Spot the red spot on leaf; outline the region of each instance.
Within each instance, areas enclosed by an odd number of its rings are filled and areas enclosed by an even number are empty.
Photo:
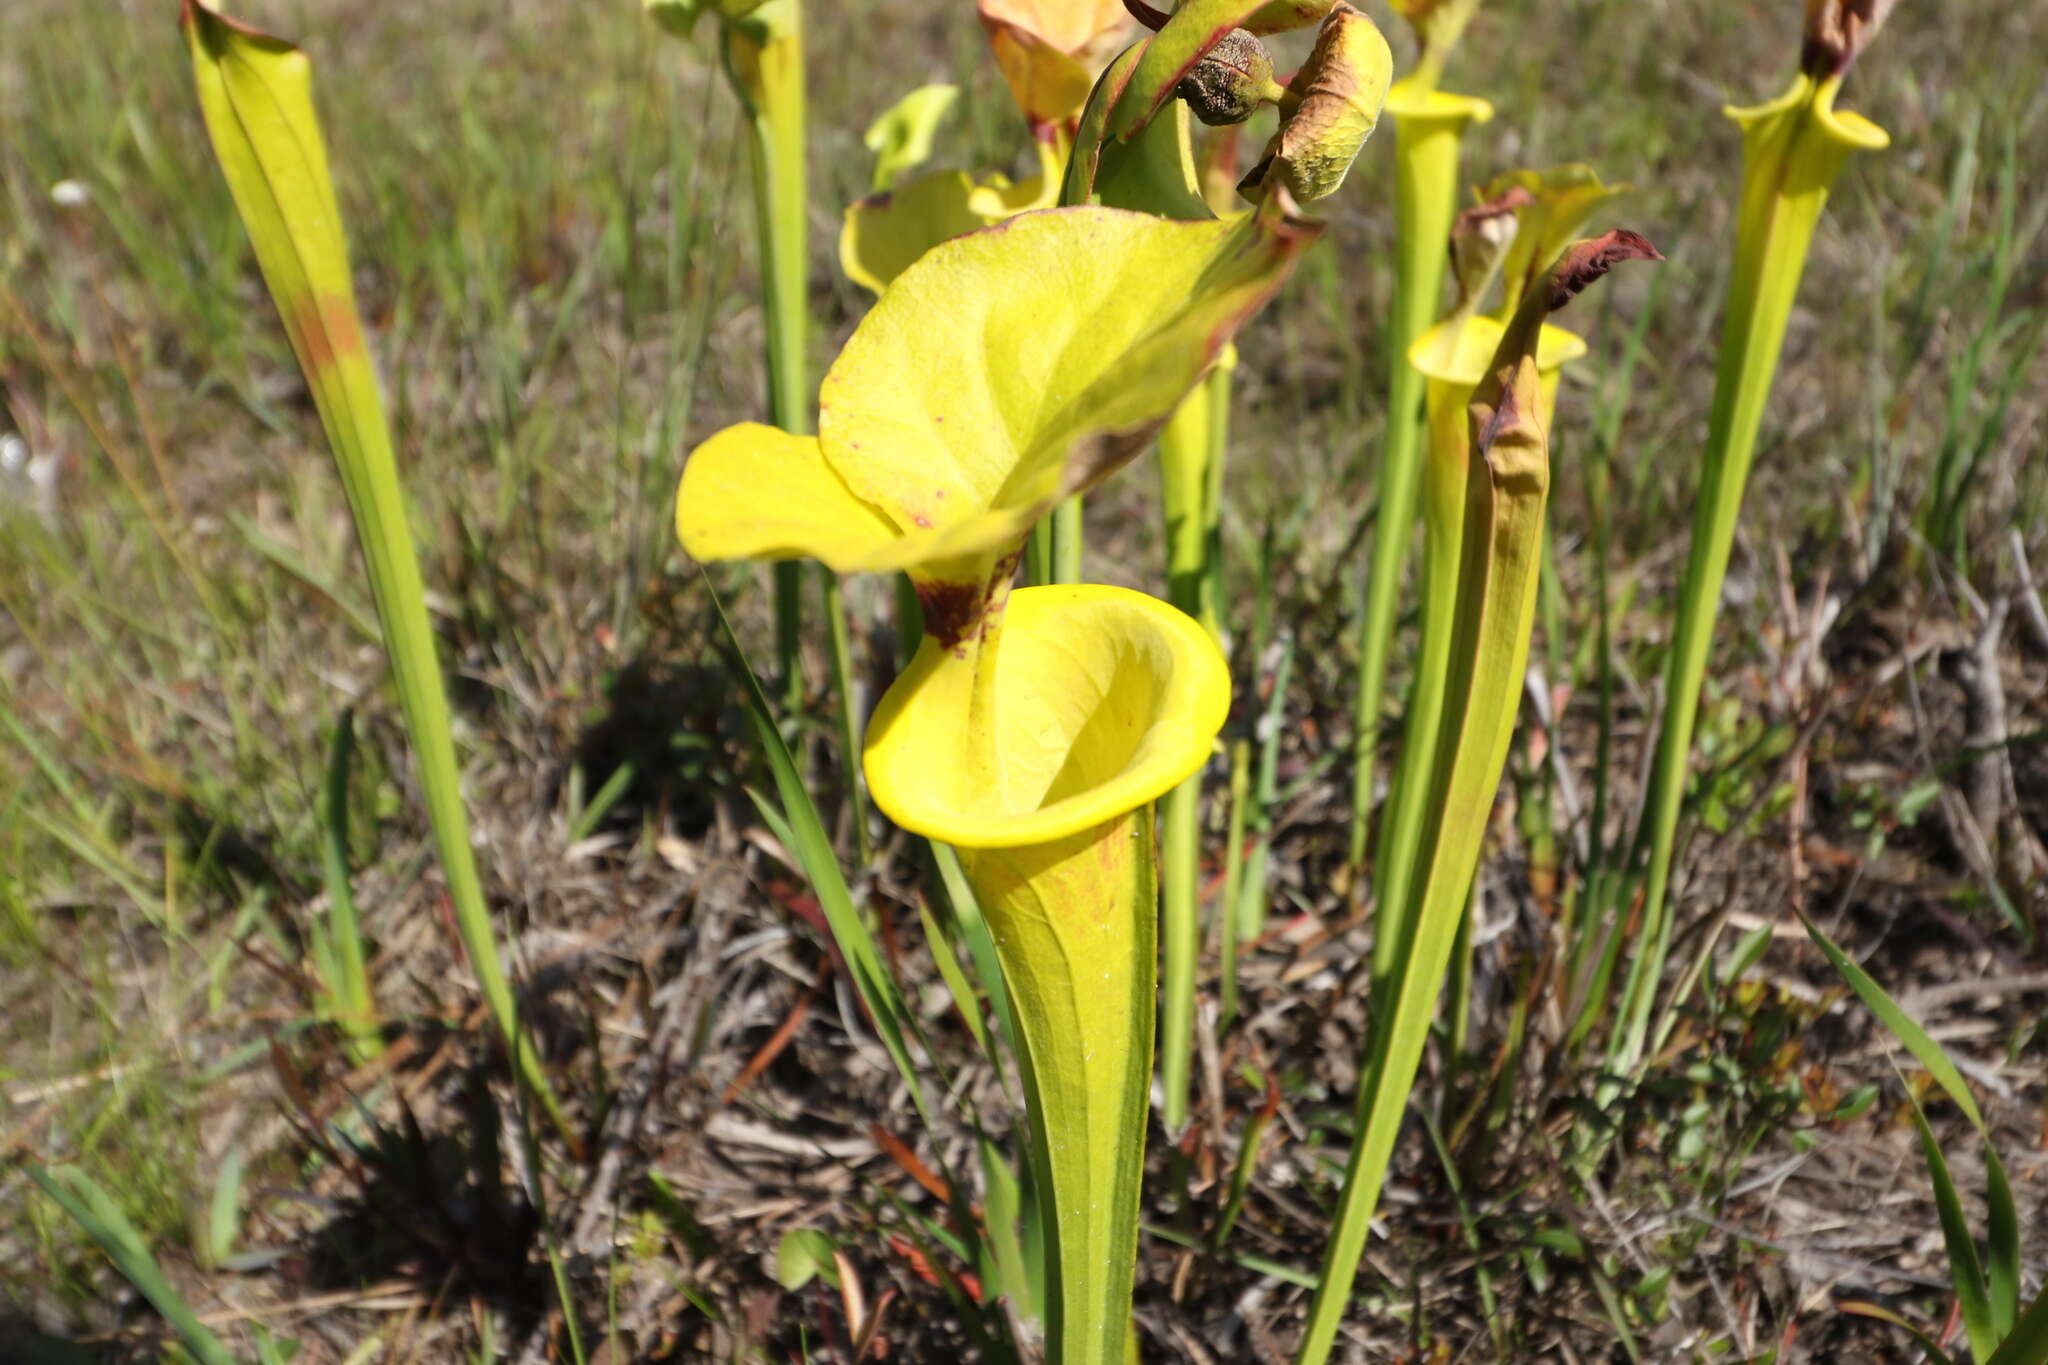
[[[320,372],[331,368],[338,359],[361,354],[365,346],[353,300],[346,296],[315,296],[308,306],[285,313],[287,328],[297,346],[302,366],[309,372]]]

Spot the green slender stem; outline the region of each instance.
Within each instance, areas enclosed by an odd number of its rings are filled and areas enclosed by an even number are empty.
[[[1218,486],[1221,461],[1213,440],[1212,402],[1215,392],[1207,380],[1183,401],[1160,434],[1158,445],[1162,506],[1166,527],[1168,601],[1200,622],[1214,638],[1219,634],[1216,606],[1212,596],[1212,488]]]
[[[1233,389],[1233,376],[1237,361],[1236,346],[1230,345],[1204,383],[1208,393],[1209,438],[1208,483],[1204,513],[1205,570],[1199,609],[1194,614],[1220,643],[1223,637],[1224,551],[1221,525]]]
[[[1238,931],[1243,941],[1254,941],[1264,934],[1269,907],[1268,878],[1271,856],[1272,811],[1278,796],[1278,762],[1285,721],[1285,698],[1290,684],[1295,642],[1290,635],[1283,638],[1266,705],[1258,726],[1258,750],[1254,797],[1249,814],[1256,839],[1246,864],[1237,905]]]
[[[1164,1125],[1170,1135],[1178,1135],[1187,1117],[1196,985],[1199,963],[1200,799],[1202,778],[1198,772],[1161,798],[1162,984],[1159,1043]],[[1160,435],[1158,453],[1167,537],[1168,601],[1202,623],[1214,638],[1217,628],[1211,599],[1210,493],[1221,454],[1212,446],[1211,390],[1206,383],[1185,398]]]
[[[1230,801],[1226,835],[1225,870],[1219,922],[1221,943],[1221,994],[1219,1030],[1227,1029],[1238,1013],[1239,918],[1236,910],[1241,894],[1244,869],[1243,847],[1250,790],[1251,765],[1250,744],[1240,738],[1231,745]]]
[[[1415,516],[1425,383],[1407,359],[1407,349],[1436,318],[1445,270],[1445,248],[1454,216],[1462,135],[1467,123],[1491,116],[1483,102],[1444,97],[1412,77],[1391,89],[1384,109],[1394,118],[1396,134],[1396,283],[1387,336],[1390,376],[1380,487],[1364,613],[1358,630],[1359,674],[1354,723],[1352,816],[1348,856],[1354,870],[1363,866],[1370,822],[1385,681],[1402,576]]]
[[[1178,1137],[1188,1117],[1196,979],[1199,965],[1199,880],[1201,779],[1198,773],[1160,799],[1161,900],[1160,935],[1162,949],[1159,1048],[1163,1102],[1162,1121],[1169,1137]]]
[[[796,435],[811,432],[810,385],[806,362],[808,242],[805,139],[806,111],[801,0],[773,0],[743,21],[729,22],[723,28],[725,67],[748,120],[750,169],[763,297],[771,421]],[[785,705],[794,708],[802,701],[802,563],[790,560],[774,565],[777,662]]]
[[[773,424],[796,435],[814,430],[808,356],[808,227],[804,29],[801,0],[772,0],[746,19],[725,25],[725,66],[750,122],[749,154],[764,305],[770,412]],[[818,575],[830,642],[830,678],[846,775],[846,793],[862,864],[869,857],[870,841],[858,763],[859,727],[852,684],[852,658],[841,585],[830,569],[786,560],[773,566],[777,659],[784,708],[793,712],[803,704],[803,578],[807,571]]]
[[[852,660],[850,633],[843,600],[842,579],[827,570],[818,575],[823,594],[823,608],[830,631],[832,670],[837,705],[836,712],[846,798],[854,827],[858,865],[865,866],[870,861],[871,851],[863,777],[859,762],[859,719],[851,686]]]
[[[1052,584],[1052,520],[1048,516],[1035,524],[1026,542],[1024,554],[1023,576],[1026,583],[1035,586]]]
[[[1048,520],[1050,541],[1048,571],[1050,583],[1077,584],[1083,581],[1084,520],[1082,495],[1076,494],[1065,499],[1056,506]]]
[[[1665,678],[1665,713],[1658,737],[1649,797],[1635,843],[1638,858],[1647,847],[1648,859],[1638,950],[1628,968],[1610,1071],[1630,1074],[1642,1059],[1654,1000],[1669,951],[1672,923],[1667,893],[1702,684],[1739,513],[1765,406],[1804,264],[1831,185],[1852,150],[1882,147],[1886,136],[1867,121],[1831,108],[1841,77],[1818,82],[1803,73],[1780,99],[1755,108],[1728,111],[1744,131],[1744,181],[1709,430],[1688,560]]]

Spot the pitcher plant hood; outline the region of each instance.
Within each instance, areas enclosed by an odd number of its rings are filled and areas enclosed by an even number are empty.
[[[1524,293],[1540,280],[1568,243],[1578,239],[1592,216],[1610,200],[1631,191],[1630,184],[1605,185],[1592,167],[1580,162],[1537,169],[1518,169],[1501,174],[1480,191],[1481,198],[1498,203],[1513,195],[1518,229],[1502,270],[1504,291],[1494,315],[1504,322],[1513,316]]]
[[[1320,230],[1273,210],[1230,221],[1182,222],[1114,209],[1083,207],[1036,212],[941,244],[904,271],[865,317],[822,382],[818,437],[800,437],[751,422],[725,429],[697,448],[684,466],[676,523],[683,548],[700,560],[813,556],[840,572],[906,569],[924,592],[984,589],[993,571],[1058,499],[1087,488],[1139,452],[1185,394],[1204,376],[1232,335],[1276,291],[1296,256]],[[970,612],[955,628],[970,631],[978,617]]]

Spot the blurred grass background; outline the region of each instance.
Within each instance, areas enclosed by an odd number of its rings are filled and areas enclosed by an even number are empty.
[[[78,1159],[195,1278],[222,1273],[203,1221],[229,1151],[248,1151],[265,1188],[296,1189],[310,1155],[279,1126],[343,1093],[306,1008],[302,924],[321,893],[318,795],[327,738],[345,706],[360,710],[354,854],[384,1008],[421,1040],[461,1031],[473,1002],[458,977],[337,481],[200,129],[171,2],[16,0],[0,9],[0,440],[0,719],[0,1150]],[[485,871],[570,1074],[596,1103],[634,1058],[650,1000],[731,945],[790,922],[791,876],[747,842],[730,692],[708,640],[705,594],[672,545],[669,504],[683,453],[712,429],[761,414],[760,326],[735,114],[705,52],[659,40],[633,4],[262,2],[235,11],[308,49],[455,694]],[[1693,845],[1692,920],[1723,911],[1767,918],[1801,888],[1781,736],[1806,724],[1822,663],[1864,688],[1829,718],[1814,758],[1810,905],[1913,931],[1893,946],[1907,986],[2040,972],[2039,900],[2002,915],[1924,813],[1967,727],[1933,662],[1967,642],[1966,596],[2010,586],[2009,530],[2044,561],[2045,258],[2048,8],[1904,4],[1857,70],[1843,100],[1892,132],[1893,149],[1852,163],[1821,226],[1766,423],[1722,629],[1705,742],[1735,816]],[[1583,652],[1595,611],[1581,455],[1613,432],[1615,628],[1628,742],[1644,732],[1704,438],[1740,148],[1718,107],[1774,96],[1796,58],[1799,3],[1551,0],[1484,9],[1445,83],[1493,99],[1500,114],[1468,139],[1468,176],[1576,160],[1637,188],[1598,223],[1643,230],[1670,264],[1619,278],[1573,321],[1595,350],[1568,380],[1557,437],[1555,656]],[[1244,338],[1226,520],[1236,632],[1262,611],[1298,641],[1278,896],[1332,921],[1359,536],[1370,515],[1386,362],[1377,334],[1389,295],[1390,139],[1380,139],[1327,210],[1331,237]],[[835,267],[838,208],[867,187],[866,123],[913,84],[951,79],[967,91],[934,162],[1022,172],[1022,141],[967,0],[831,5],[811,4],[815,361],[820,371],[865,305]],[[54,1331],[107,1333],[130,1315],[77,1235],[10,1176],[0,1183],[0,1303]],[[721,1088],[805,984],[788,969],[691,1008],[700,1087]],[[1093,576],[1156,589],[1161,559],[1152,475],[1141,462],[1090,503]],[[306,1294],[320,1200],[248,1196],[244,1273]],[[1699,1247],[1656,1243],[1691,1295],[1746,1275],[1785,1321],[1812,1307],[1758,1241],[1731,1238],[1702,1273]],[[2024,1018],[2001,1017],[1978,1038],[2039,1158],[2042,1049]],[[887,679],[886,584],[849,585],[871,687]],[[2015,645],[2007,660],[2014,735],[2042,730],[2043,666]],[[1939,468],[1970,472],[1953,545],[1920,538]],[[742,863],[722,945],[681,914]],[[645,1256],[692,1283],[681,1223],[659,1214]],[[2038,742],[2014,753],[2022,810],[2048,801]],[[1319,1086],[1317,1026],[1292,1029],[1305,1054],[1262,1062]],[[1611,385],[1612,360],[1640,322],[1645,355],[1628,394]],[[1324,1019],[1335,978],[1273,985]],[[320,1350],[382,1334],[384,1318],[341,1316]],[[417,1350],[479,1349],[488,1312]],[[1591,764],[1583,716],[1569,710],[1551,741]],[[1839,1219],[1898,1223],[1845,1183]],[[753,1299],[704,1272],[730,1327]],[[808,1040],[813,1072],[852,1046],[836,1033]],[[745,1219],[736,1257],[773,1249],[775,1233]],[[428,1120],[416,1169],[447,1185]],[[462,1112],[446,1076],[407,1092]],[[602,810],[588,802],[628,761],[634,772]],[[742,613],[765,643],[762,595],[742,591]],[[377,1253],[373,1279],[408,1273],[406,1255]],[[1754,1020],[1732,1030],[1724,1058],[1756,1043]],[[788,1195],[762,1176],[739,1205]],[[2039,1160],[2016,1168],[2040,1208]],[[1792,1118],[1758,1119],[1767,1150]]]

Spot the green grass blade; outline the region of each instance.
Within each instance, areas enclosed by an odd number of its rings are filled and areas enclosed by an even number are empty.
[[[2020,1281],[2022,1270],[2018,1212],[2007,1175],[1987,1136],[1984,1145],[1987,1169],[1987,1241],[1985,1261],[1993,1326],[2001,1339],[2012,1331],[2019,1314]]]
[[[994,1048],[981,1013],[979,996],[967,979],[954,953],[953,936],[948,934],[926,899],[920,898],[917,906],[921,924],[927,936],[936,965],[960,1016],[984,1056],[994,1059]]]
[[[1022,1184],[995,1143],[984,1137],[978,1143],[986,1193],[984,1211],[990,1260],[999,1275],[1000,1292],[1010,1297],[1022,1319],[1039,1322],[1043,1315],[1044,1258],[1029,1258],[1020,1230],[1028,1213]]]
[[[980,986],[991,1002],[1002,1038],[1014,1048],[1018,1035],[1007,985],[1001,971],[994,938],[954,847],[933,841],[928,846],[940,878],[940,887],[966,946]]]
[[[346,242],[313,99],[310,62],[297,47],[227,20],[199,0],[185,0],[183,25],[208,132],[265,280],[314,399],[347,494],[408,728],[459,934],[490,1009],[513,1054],[519,1074],[566,1139],[576,1136],[518,1019],[515,995],[505,973],[471,844],[445,690],[391,437],[355,300]]]
[[[858,866],[866,866],[872,855],[869,821],[860,761],[860,719],[853,685],[854,671],[851,636],[844,603],[843,585],[838,575],[820,566],[819,576],[823,591],[823,606],[830,637],[830,674],[838,738],[842,755],[844,796],[855,835],[855,852]]]
[[[1225,1252],[1223,1258],[1253,1273],[1267,1276],[1302,1289],[1315,1289],[1318,1279],[1308,1272],[1254,1254]],[[1199,1251],[1206,1249],[1201,1240],[1191,1233],[1160,1224],[1144,1223],[1140,1229],[1145,1235],[1173,1245]]]
[[[332,604],[364,640],[382,643],[381,628],[374,613],[351,594],[319,573],[298,551],[266,533],[253,519],[232,511],[227,519],[248,546],[288,575]]]
[[[574,844],[590,836],[604,817],[630,787],[637,773],[636,765],[630,760],[624,760],[615,768],[595,794],[576,811],[567,829],[565,837],[568,843]]]
[[[1885,1322],[1909,1333],[1927,1354],[1927,1358],[1931,1365],[1953,1365],[1952,1358],[1940,1349],[1939,1345],[1915,1324],[1897,1313],[1880,1305],[1864,1301],[1839,1301],[1836,1306],[1840,1311]]]
[[[26,1175],[82,1229],[119,1271],[171,1326],[187,1350],[202,1365],[236,1365],[235,1358],[175,1290],[136,1229],[103,1188],[78,1169],[63,1166],[47,1167],[31,1164],[24,1167]]]
[[[2035,1299],[1991,1357],[1986,1365],[2048,1365],[2048,1292],[2044,1292]]]
[[[1972,1093],[1945,1052],[1908,1013],[1901,1008],[1872,977],[1840,950],[1815,923],[1801,916],[1810,937],[1859,998],[1900,1041],[1982,1133],[1986,1126]]]
[[[242,1147],[230,1147],[222,1164],[208,1207],[204,1260],[209,1266],[218,1267],[233,1255],[240,1225],[245,1161]]]
[[[1278,1110],[1279,1092],[1276,1084],[1269,1078],[1268,1097],[1247,1120],[1225,1199],[1210,1240],[1212,1247],[1223,1248],[1241,1215],[1257,1165],[1265,1133]]]
[[[1987,1255],[1983,1274],[1987,1284],[1986,1316],[1996,1339],[2008,1331],[2018,1315],[2021,1270],[2019,1223],[2015,1197],[1974,1096],[1947,1053],[1869,974],[1854,962],[1812,922],[1801,916],[1810,937],[1859,998],[1900,1041],[1972,1123],[1982,1139],[1987,1171]],[[1937,1187],[1948,1181],[1945,1167],[1936,1179]]]
[[[1997,1336],[1992,1320],[1988,1282],[1967,1222],[1967,1218],[1947,1164],[1918,1100],[1908,1095],[1926,1161],[1944,1242],[1950,1259],[1950,1280],[1956,1292],[1974,1359],[1987,1360],[1996,1346]]]
[[[856,907],[826,829],[774,717],[766,695],[748,663],[722,603],[714,592],[712,598],[737,674],[744,684],[744,698],[755,733],[770,769],[781,808],[779,822],[760,796],[755,799],[798,861],[810,883],[857,992],[928,1129],[935,1126],[919,1074],[908,1049],[907,1036],[915,1033],[915,1023],[869,929]]]

